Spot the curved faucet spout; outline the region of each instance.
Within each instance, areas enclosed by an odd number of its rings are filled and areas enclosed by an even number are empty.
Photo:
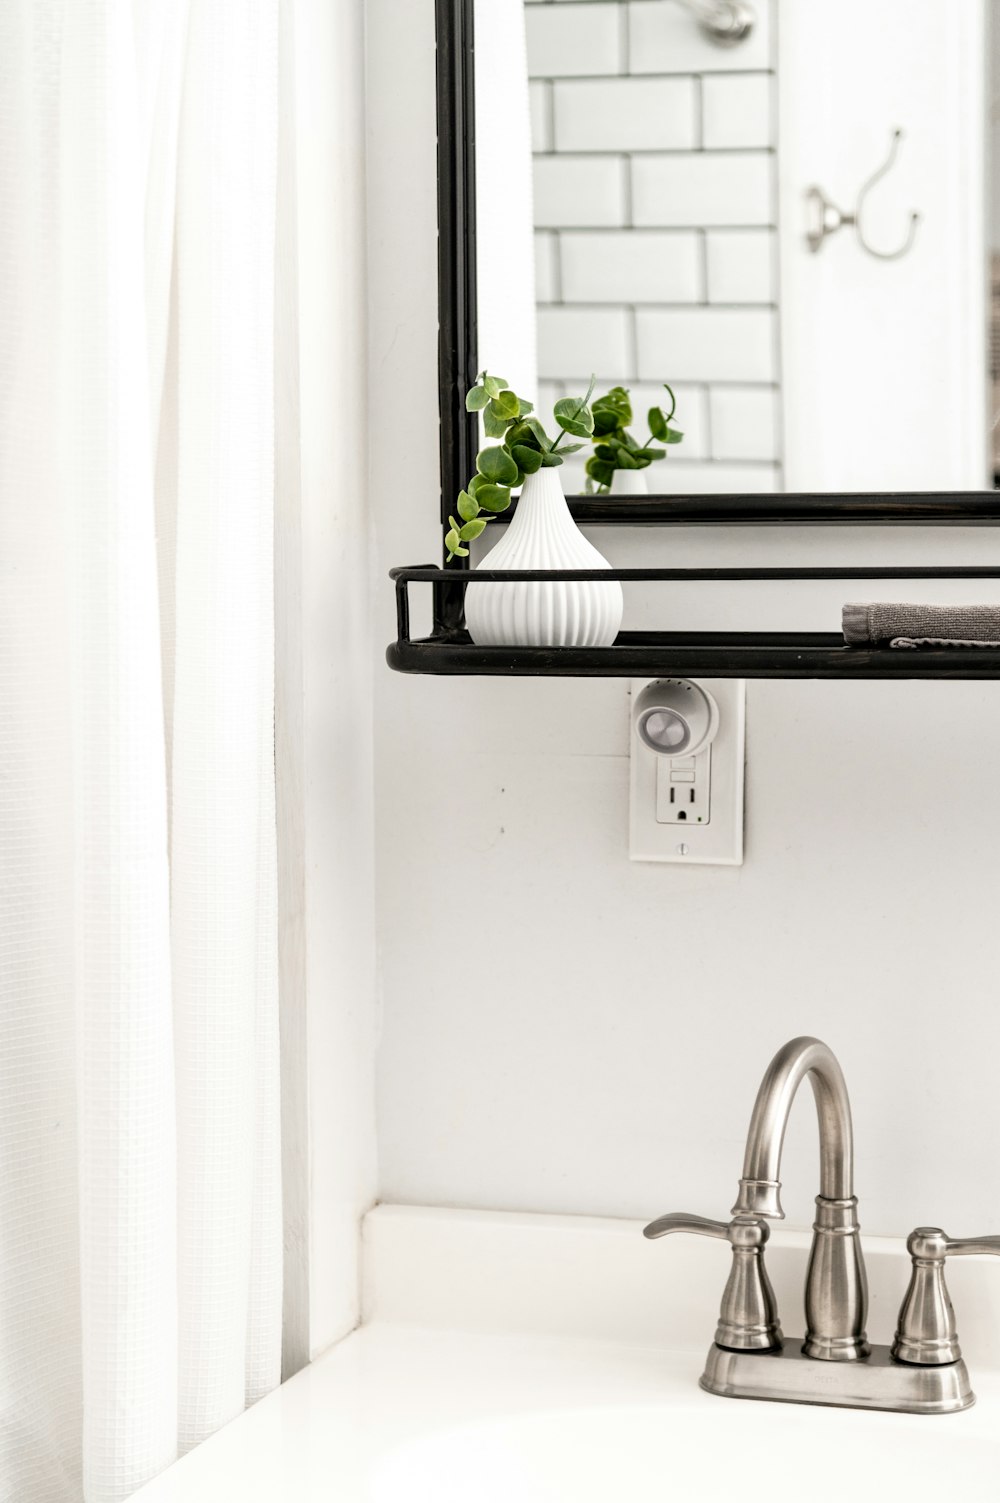
[[[806,1324],[804,1355],[830,1361],[854,1361],[869,1355],[865,1328],[867,1288],[853,1189],[853,1133],[848,1095],[841,1069],[831,1050],[819,1040],[807,1036],[793,1039],[776,1054],[762,1080],[752,1115],[738,1200],[732,1212],[736,1216],[784,1218],[780,1202],[780,1160],[787,1122],[794,1096],[804,1076],[810,1076],[819,1120],[820,1151],[820,1187],[805,1292]]]
[[[853,1132],[848,1094],[841,1068],[829,1047],[816,1038],[804,1036],[792,1040],[776,1053],[764,1076],[755,1103],[748,1136],[739,1195],[732,1214],[784,1219],[780,1198],[780,1164],[783,1141],[793,1099],[804,1076],[808,1075],[813,1089],[819,1122],[820,1152],[820,1195],[829,1200],[849,1200],[853,1195]]]

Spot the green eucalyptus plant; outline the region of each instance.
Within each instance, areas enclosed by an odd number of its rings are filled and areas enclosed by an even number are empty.
[[[611,488],[617,470],[639,471],[666,457],[666,449],[655,447],[656,442],[666,445],[681,443],[684,434],[670,425],[676,411],[676,399],[670,385],[663,383],[671,403],[668,411],[654,405],[648,412],[649,437],[640,445],[628,430],[634,420],[629,391],[618,385],[593,403],[592,412],[594,423],[592,438],[594,453],[586,460],[587,494],[606,494]]]
[[[634,419],[628,390],[617,386],[591,404],[596,381],[592,376],[586,396],[563,398],[555,403],[552,416],[560,431],[553,441],[534,412],[532,404],[516,394],[502,378],[483,371],[466,396],[466,410],[481,413],[486,437],[500,442],[484,447],[477,456],[475,474],[457,498],[458,517],[451,516],[445,542],[449,560],[469,555],[468,545],[482,534],[490,518],[509,509],[513,491],[540,468],[561,466],[565,457],[583,449],[589,440],[596,448],[586,463],[588,493],[608,493],[616,470],[640,470],[665,457],[667,450],[653,446],[657,442],[669,445],[681,442],[684,434],[671,426],[677,403],[670,386],[664,385],[670,399],[670,412],[654,406],[648,410],[649,438],[640,446],[627,429]]]
[[[458,518],[449,516],[450,528],[445,539],[449,558],[466,556],[470,550],[465,545],[480,536],[491,517],[509,509],[513,490],[522,485],[525,478],[543,468],[562,465],[564,457],[585,447],[583,442],[565,443],[566,438],[591,439],[596,428],[589,403],[596,385],[593,377],[585,397],[560,399],[552,411],[560,431],[553,441],[534,413],[533,406],[510,389],[504,379],[483,371],[466,397],[466,410],[482,413],[486,437],[502,440],[479,451],[475,475],[457,499]]]

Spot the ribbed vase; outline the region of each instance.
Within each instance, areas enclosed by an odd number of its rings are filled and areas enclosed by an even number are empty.
[[[613,474],[610,493],[615,496],[629,495],[642,496],[649,494],[648,479],[648,469],[634,470],[616,469]]]
[[[465,604],[466,624],[476,645],[521,646],[606,646],[613,643],[621,625],[623,602],[621,583],[610,581],[511,582],[472,584],[466,590]],[[584,537],[573,520],[563,494],[558,468],[552,466],[526,477],[514,517],[499,542],[479,564],[478,569],[606,569],[612,566]]]

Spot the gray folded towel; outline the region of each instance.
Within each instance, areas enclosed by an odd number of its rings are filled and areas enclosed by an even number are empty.
[[[872,645],[889,643],[892,648],[945,647],[1000,647],[1000,605],[941,606],[906,603],[850,603],[843,606],[842,621],[845,640],[849,645]]]

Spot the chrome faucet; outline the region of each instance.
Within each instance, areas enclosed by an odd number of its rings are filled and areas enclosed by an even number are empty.
[[[869,1346],[866,1334],[867,1287],[853,1184],[853,1135],[849,1099],[841,1068],[829,1047],[811,1036],[791,1040],[775,1056],[764,1075],[752,1113],[739,1192],[729,1223],[683,1213],[668,1213],[644,1228],[648,1239],[683,1231],[728,1240],[734,1255],[716,1332],[700,1386],[718,1395],[930,1413],[955,1412],[975,1402],[968,1373],[960,1352],[951,1304],[943,1278],[947,1254],[1000,1253],[1000,1237],[951,1240],[937,1228],[918,1228],[906,1243],[914,1266],[892,1346]],[[799,1085],[808,1074],[814,1094],[820,1133],[820,1186],[805,1288],[805,1339],[785,1344],[764,1260],[769,1219],[781,1219],[780,1160],[789,1113]]]
[[[869,1355],[866,1333],[867,1287],[853,1185],[853,1134],[849,1099],[841,1068],[829,1047],[815,1038],[801,1037],[791,1041],[774,1057],[761,1083],[751,1120],[738,1199],[732,1215],[785,1218],[780,1202],[780,1158],[790,1109],[800,1083],[807,1074],[812,1085],[819,1124],[820,1156],[820,1190],[805,1292],[806,1332],[804,1354],[826,1361],[852,1361]]]

